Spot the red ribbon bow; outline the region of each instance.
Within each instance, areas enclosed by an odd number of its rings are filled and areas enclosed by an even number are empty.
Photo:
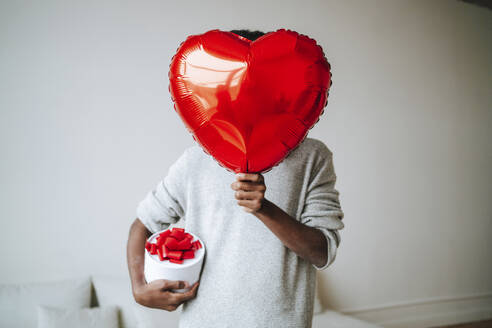
[[[191,259],[195,257],[195,251],[203,247],[199,240],[192,241],[194,237],[182,228],[173,228],[172,230],[168,229],[160,233],[156,239],[155,243],[146,242],[145,247],[148,252],[152,255],[158,255],[161,262],[162,261],[168,260],[173,263],[182,264],[184,259]]]

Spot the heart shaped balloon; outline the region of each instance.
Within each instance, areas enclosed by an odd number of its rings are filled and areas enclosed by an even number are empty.
[[[268,33],[253,41],[230,32],[215,29],[200,35],[189,36],[180,45],[171,61],[169,73],[169,89],[177,112],[196,142],[223,167],[233,172],[265,173],[280,163],[294,149],[302,142],[322,114],[326,105],[331,79],[330,66],[321,48],[313,39],[293,31],[282,29]]]

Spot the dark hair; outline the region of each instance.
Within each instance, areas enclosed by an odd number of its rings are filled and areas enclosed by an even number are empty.
[[[228,31],[238,35],[239,35],[252,41],[253,41],[267,33],[257,30],[253,31],[252,31],[248,29],[241,29],[237,30],[234,30]]]

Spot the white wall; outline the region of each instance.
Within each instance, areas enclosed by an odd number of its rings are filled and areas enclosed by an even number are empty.
[[[125,249],[129,225],[134,220],[136,205],[186,147],[194,142],[174,111],[167,88],[167,70],[171,57],[184,37],[211,29],[253,28],[268,31],[284,27],[312,36],[323,46],[333,70],[333,84],[325,113],[309,135],[324,141],[333,151],[346,224],[336,262],[319,276],[323,305],[373,321],[408,325],[416,317],[439,311],[449,321],[445,313],[458,311],[457,302],[464,302],[471,309],[460,317],[477,318],[492,309],[492,171],[492,95],[490,91],[492,71],[492,11],[457,1],[298,1],[273,2],[216,0],[203,5],[200,1],[111,2],[107,1],[13,1],[0,4],[0,127],[1,161],[0,282],[56,279],[81,274],[126,274]]]

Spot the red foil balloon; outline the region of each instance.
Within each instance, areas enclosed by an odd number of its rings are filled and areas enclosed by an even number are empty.
[[[170,83],[169,88],[176,110],[186,127],[205,152],[212,156],[220,165],[233,172],[243,172],[264,173],[280,163],[286,156],[302,142],[322,114],[326,105],[331,79],[330,67],[321,48],[313,39],[290,30],[282,29],[265,34],[253,42],[234,33],[217,30],[212,30],[200,35],[189,36],[180,46],[171,61],[169,75]]]

